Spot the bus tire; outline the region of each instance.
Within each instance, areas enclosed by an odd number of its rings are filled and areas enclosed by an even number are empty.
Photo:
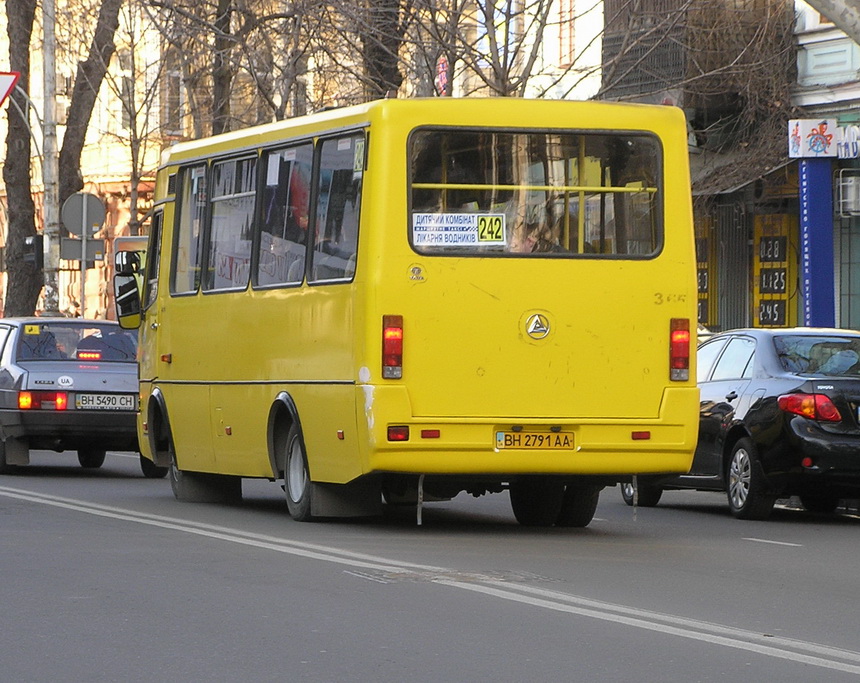
[[[602,487],[596,486],[578,486],[568,485],[565,490],[560,510],[556,519],[555,524],[562,527],[586,527],[592,520],[596,511],[599,499],[599,494]]]
[[[293,519],[300,522],[311,521],[312,486],[305,450],[298,426],[294,423],[290,428],[286,441],[285,468],[285,483],[284,487],[287,505],[290,514]]]
[[[526,526],[550,526],[555,524],[561,510],[565,487],[562,482],[552,477],[534,476],[510,482],[509,490],[512,509],[515,517],[520,524]]]
[[[235,476],[199,473],[181,470],[178,466],[172,438],[170,436],[168,446],[171,465],[168,469],[169,478],[174,495],[177,500],[198,503],[235,503],[241,501],[241,478]]]
[[[78,450],[78,459],[81,467],[89,469],[96,469],[102,466],[106,457],[106,451],[102,449],[82,448]]]
[[[625,482],[621,484],[621,492],[622,498],[627,505],[632,506],[635,504],[641,507],[655,507],[658,503],[662,496],[663,490],[660,486],[648,484],[639,478],[636,485],[631,482]]]
[[[140,454],[139,457],[141,470],[145,478],[151,478],[155,479],[159,478],[163,478],[167,475],[169,468],[155,465],[152,461]]]

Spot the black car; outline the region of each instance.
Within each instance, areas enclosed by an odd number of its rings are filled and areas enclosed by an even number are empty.
[[[81,467],[98,468],[103,464],[107,450],[138,451],[136,420],[138,400],[137,336],[120,328],[117,323],[103,320],[34,317],[0,319],[0,473],[7,474],[28,463],[30,449],[75,450]],[[147,459],[141,458],[141,467],[146,477],[163,477],[167,468],[157,468]]]
[[[716,334],[700,345],[697,354],[697,376],[701,394],[698,444],[690,472],[680,476],[638,476],[634,484],[622,484],[622,496],[629,505],[656,506],[664,489],[726,490],[731,514],[740,519],[766,519],[777,499],[798,495],[804,507],[813,512],[833,512],[842,498],[860,498],[860,333],[841,329],[790,328],[786,329],[742,329]]]

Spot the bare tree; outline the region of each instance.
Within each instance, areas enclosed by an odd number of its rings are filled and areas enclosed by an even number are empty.
[[[140,190],[143,179],[153,179],[164,132],[158,107],[164,86],[167,62],[158,57],[158,43],[149,37],[152,24],[144,7],[136,3],[126,3],[121,12],[120,28],[116,35],[117,50],[114,68],[108,68],[104,83],[120,104],[122,120],[114,133],[106,133],[129,151],[129,231],[131,235],[141,235],[141,201]]]
[[[83,188],[83,179],[80,167],[81,156],[96,99],[112,56],[115,51],[114,36],[118,26],[118,14],[124,0],[102,0],[95,29],[86,59],[78,64],[67,118],[66,129],[59,157],[59,200],[61,205],[72,194]]]
[[[11,69],[20,73],[18,86],[21,90],[12,93],[13,106],[9,108],[5,163],[3,169],[3,177],[6,187],[8,207],[8,227],[5,253],[8,278],[5,305],[5,314],[11,316],[29,315],[33,313],[43,284],[42,273],[34,264],[23,262],[25,238],[35,236],[35,208],[31,190],[30,161],[31,157],[30,130],[28,121],[24,118],[28,112],[28,96],[30,77],[30,43],[35,16],[36,0],[7,0],[6,4],[10,65]]]

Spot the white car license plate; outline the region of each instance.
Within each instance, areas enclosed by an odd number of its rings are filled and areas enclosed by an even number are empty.
[[[133,394],[76,394],[76,408],[86,410],[125,410],[127,411],[136,410],[137,406],[137,396]]]

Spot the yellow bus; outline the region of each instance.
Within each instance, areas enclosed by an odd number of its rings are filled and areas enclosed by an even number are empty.
[[[158,175],[146,270],[139,297],[131,268],[119,268],[116,283],[119,319],[127,326],[140,325],[140,446],[156,466],[169,467],[172,489],[179,499],[216,501],[240,499],[242,477],[282,480],[293,519],[379,514],[384,503],[417,505],[451,496],[509,491],[514,517],[524,525],[585,526],[592,520],[601,488],[630,478],[631,473],[688,472],[697,436],[698,400],[690,341],[696,315],[696,277],[685,120],[679,108],[593,102],[438,98],[371,102],[175,145],[166,151]]]

